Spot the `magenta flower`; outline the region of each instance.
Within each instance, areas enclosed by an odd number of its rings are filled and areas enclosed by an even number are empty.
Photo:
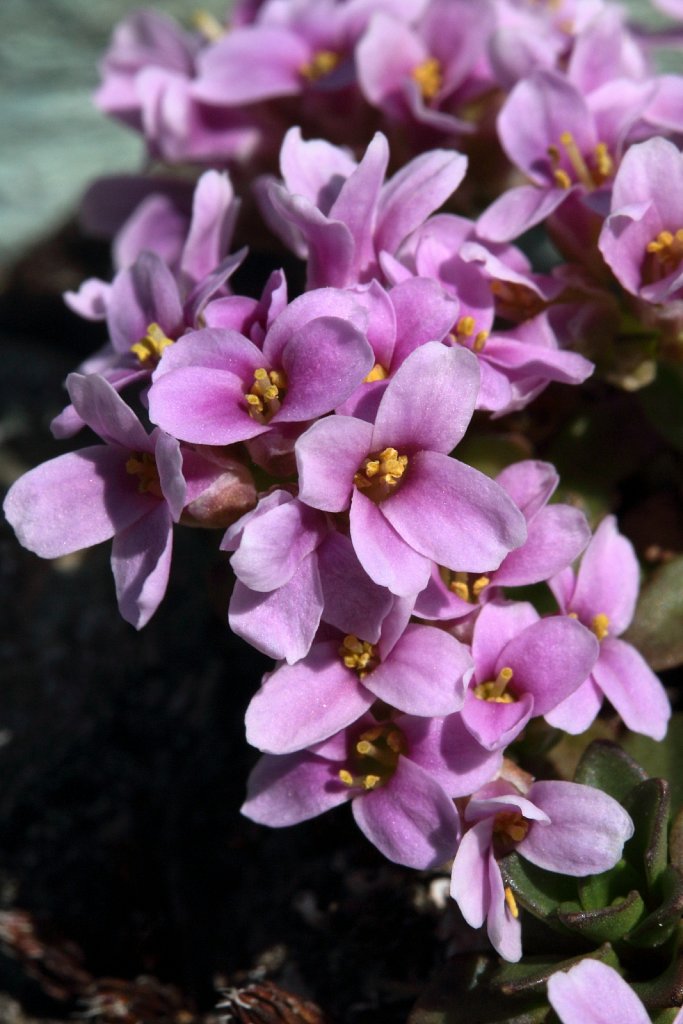
[[[307,657],[292,665],[282,665],[267,677],[246,711],[247,740],[259,749],[274,754],[291,753],[319,743],[355,722],[378,700],[408,714],[428,717],[448,715],[462,708],[466,684],[473,670],[468,648],[442,630],[428,625],[406,624],[411,609],[398,599],[380,624],[378,639],[367,629],[360,635],[332,632],[332,638],[314,643]]]
[[[328,412],[347,398],[374,366],[373,352],[357,325],[364,325],[366,317],[350,295],[329,288],[304,294],[290,304],[271,325],[260,347],[234,330],[207,329],[189,333],[166,352],[154,374],[149,400],[150,418],[174,436],[193,443],[223,445],[248,440],[277,427],[304,423]]]
[[[585,681],[594,665],[598,654],[598,645],[594,636],[574,619],[554,617],[542,619],[529,603],[500,604],[492,601],[484,606],[476,617],[472,638],[472,655],[475,667],[462,712],[463,721],[481,745],[490,750],[499,749],[512,742],[532,716],[546,715]]]
[[[586,957],[567,971],[558,971],[548,979],[548,999],[563,1024],[603,1024],[617,1020],[621,1024],[650,1024],[651,1019],[645,1008],[633,990],[615,969],[598,960]],[[672,1024],[683,1024],[683,1008],[672,1018]]]
[[[515,961],[521,958],[521,931],[513,892],[505,886],[496,859],[514,850],[536,866],[566,875],[581,877],[606,871],[620,859],[623,846],[633,833],[633,825],[629,816],[615,800],[600,790],[564,781],[535,781],[524,795],[510,782],[498,779],[473,794],[464,812],[464,820],[470,826],[462,838],[453,863],[451,892],[468,924],[478,929],[486,920],[489,938],[497,952],[507,960]]]
[[[354,818],[366,837],[391,861],[417,868],[437,867],[453,855],[460,833],[460,821],[452,798],[465,795],[492,777],[500,766],[501,755],[485,753],[465,730],[458,715],[429,719],[402,715],[379,721],[369,714],[350,727],[313,748],[284,756],[264,755],[251,773],[242,812],[254,821],[277,828],[303,821],[350,800]]]
[[[417,616],[430,620],[453,620],[469,615],[478,604],[496,594],[496,587],[524,586],[546,580],[569,565],[578,557],[589,542],[590,530],[584,514],[574,507],[559,503],[547,504],[559,483],[559,476],[550,464],[530,459],[507,466],[496,479],[523,513],[527,523],[527,539],[522,545],[507,555],[498,568],[476,577],[439,568],[433,569],[428,585],[417,598],[414,611]]]
[[[611,209],[600,236],[599,244],[601,252],[620,283],[630,292],[652,303],[664,303],[683,300],[683,156],[674,144],[662,138],[653,138],[630,149],[624,158],[614,182]]]
[[[290,128],[283,142],[280,157],[282,183],[272,178],[260,179],[257,191],[264,215],[273,229],[295,253],[308,261],[308,288],[326,285],[345,287],[380,277],[378,258],[382,251],[394,253],[404,238],[445,202],[463,179],[467,163],[466,157],[449,150],[432,150],[422,154],[402,167],[388,182],[384,181],[389,158],[388,142],[383,134],[377,132],[358,165],[346,151],[321,139],[303,142],[299,128]]]
[[[422,17],[413,27],[381,10],[375,14],[356,50],[359,86],[369,103],[383,111],[391,121],[407,122],[415,132],[415,125],[446,135],[472,133],[473,124],[456,115],[459,109],[492,87],[492,78],[484,57],[487,38],[493,26],[493,9],[488,3],[473,4],[466,0],[431,0]]]
[[[337,415],[316,422],[298,440],[295,447],[300,483],[300,501],[327,512],[342,512],[350,508],[350,534],[359,560],[372,580],[399,595],[415,595],[425,587],[433,561],[456,571],[481,572],[497,567],[510,550],[521,545],[527,535],[524,517],[504,491],[488,477],[448,456],[465,432],[476,402],[479,378],[476,357],[463,349],[449,349],[435,341],[417,348],[400,367],[382,395],[374,425],[353,417]]]
[[[539,71],[515,85],[499,116],[498,129],[501,142],[509,158],[532,183],[508,190],[486,210],[477,223],[477,232],[485,238],[501,242],[513,239],[557,210],[570,199],[609,188],[629,129],[645,106],[649,94],[645,86],[618,80],[585,97],[579,88],[560,74],[548,71]],[[572,213],[576,218],[582,211],[573,204]]]
[[[272,658],[296,662],[308,654],[321,620],[347,634],[362,634],[373,642],[379,639],[381,625],[392,605],[391,594],[371,581],[358,562],[349,539],[331,530],[327,515],[304,505],[290,494],[280,489],[261,499],[257,508],[234,524],[226,533],[221,548],[236,551],[230,562],[237,578],[230,601],[229,622],[233,631]]]
[[[600,642],[598,658],[588,679],[570,696],[546,716],[549,723],[572,734],[583,732],[595,718],[606,696],[629,728],[658,740],[665,736],[671,709],[662,684],[633,646],[619,638],[632,620],[639,590],[639,567],[632,545],[618,530],[614,516],[608,516],[601,522],[584,554],[577,575],[568,567],[549,581],[562,612],[575,617],[593,632]]]
[[[54,558],[114,538],[111,561],[120,611],[124,619],[140,629],[155,612],[166,590],[171,559],[173,522],[177,522],[185,505],[208,487],[219,471],[193,452],[182,453],[178,442],[158,429],[149,436],[133,412],[105,380],[97,376],[71,375],[68,379],[69,395],[80,418],[106,442],[60,456],[29,471],[10,488],[4,504],[5,514],[23,545],[44,558]]]

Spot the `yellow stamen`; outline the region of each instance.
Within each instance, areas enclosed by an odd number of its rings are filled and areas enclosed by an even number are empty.
[[[603,613],[599,613],[593,617],[591,627],[598,640],[601,641],[609,635],[609,618]]]
[[[400,481],[408,464],[408,456],[399,454],[396,449],[387,447],[381,452],[368,456],[363,462],[360,468],[354,477],[354,485],[373,501],[378,502],[387,497]]]
[[[614,169],[614,162],[605,143],[601,141],[597,143],[590,158],[591,167],[581,152],[571,132],[566,131],[561,134],[559,144],[547,146],[547,153],[550,159],[553,177],[557,186],[568,190],[574,183],[581,183],[590,191],[601,185],[612,176]],[[569,163],[569,169],[560,167],[563,150]]]
[[[193,27],[210,42],[215,42],[222,38],[227,31],[226,27],[220,23],[214,15],[206,10],[201,9],[194,12],[191,19]]]
[[[157,323],[152,323],[148,326],[146,335],[136,343],[131,346],[130,351],[135,354],[142,365],[158,361],[164,349],[173,344],[173,340],[167,337],[161,328]]]
[[[379,380],[385,380],[388,376],[388,372],[383,365],[377,362],[364,379],[364,383],[367,383]]]
[[[314,82],[325,76],[334,70],[340,62],[340,55],[331,50],[321,50],[314,54],[310,61],[301,66],[299,70],[301,75],[310,82]]]
[[[286,375],[281,371],[275,370],[268,371],[264,368],[259,368],[254,371],[254,382],[249,391],[244,395],[250,416],[262,424],[268,422],[281,406],[282,394],[286,389],[287,385]]]
[[[504,890],[505,902],[512,915],[516,920],[519,916],[519,911],[514,894],[508,885]]]
[[[553,170],[553,176],[555,181],[558,186],[566,190],[568,190],[572,185],[571,179],[566,171],[562,169],[557,168]]]
[[[411,75],[416,82],[425,101],[428,102],[435,98],[442,86],[443,80],[441,65],[438,59],[434,57],[429,57],[424,61],[412,70]]]
[[[457,323],[455,329],[457,334],[465,337],[469,337],[473,334],[475,326],[475,321],[471,314],[460,318]]]
[[[516,697],[507,691],[507,687],[513,676],[513,671],[510,667],[505,667],[500,670],[496,679],[487,681],[476,685],[473,690],[474,695],[479,699],[497,703],[512,703],[516,702]]]
[[[668,230],[661,231],[654,240],[647,244],[646,252],[654,257],[654,264],[653,268],[656,272],[652,275],[656,277],[666,276],[675,270],[683,258],[683,228],[679,228],[674,234]]]
[[[484,348],[489,336],[489,332],[482,330],[477,333],[474,340],[472,348],[476,352],[481,352]]]
[[[355,635],[347,635],[339,648],[339,653],[345,666],[356,673],[361,681],[380,663],[374,645],[358,639]]]
[[[480,576],[471,581],[471,574],[464,572],[451,572],[447,570],[442,570],[442,576],[452,592],[461,599],[470,603],[475,603],[483,591],[490,583],[490,578],[486,576]]]
[[[360,770],[355,772],[345,768],[338,771],[338,777],[343,784],[368,790],[372,790],[385,784],[394,774],[400,755],[406,752],[406,741],[399,729],[390,722],[378,724],[363,732],[358,738],[350,754],[352,765]],[[360,644],[356,637],[346,638]]]
[[[151,453],[132,453],[125,465],[128,474],[139,476],[138,489],[139,493],[150,493],[159,498],[163,497],[155,460]]]
[[[495,816],[493,828],[495,836],[506,838],[516,843],[522,841],[526,836],[530,826],[530,822],[518,811],[504,811]]]

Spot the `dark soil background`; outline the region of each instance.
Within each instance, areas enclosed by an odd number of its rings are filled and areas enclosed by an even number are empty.
[[[0,1021],[23,1023],[25,1013],[62,1021],[89,1010],[94,1021],[207,1021],[221,988],[268,980],[317,1003],[333,1021],[403,1021],[431,972],[444,959],[450,923],[437,909],[439,881],[386,863],[356,830],[347,807],[292,829],[269,831],[239,816],[247,773],[256,756],[243,739],[243,712],[268,662],[230,634],[225,618],[231,580],[226,556],[217,551],[220,533],[178,529],[169,592],[158,613],[140,634],[118,617],[106,545],[50,562],[22,550],[4,519],[0,527],[0,779],[0,989],[8,993]],[[51,438],[48,423],[63,404],[62,379],[101,342],[103,327],[82,322],[63,307],[60,293],[91,274],[109,274],[107,251],[84,241],[71,223],[35,247],[5,275],[0,294],[0,480],[4,490],[22,471],[69,448]],[[174,1008],[153,1002],[137,1016],[102,1010],[102,995],[144,974],[176,987]]]

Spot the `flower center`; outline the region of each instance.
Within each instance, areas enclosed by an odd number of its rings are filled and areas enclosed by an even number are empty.
[[[299,70],[301,75],[309,82],[314,82],[327,75],[335,69],[340,61],[340,55],[331,50],[320,50],[312,56],[310,60],[301,66]]]
[[[609,618],[604,613],[600,613],[592,617],[591,628],[598,640],[601,641],[609,635]]]
[[[423,99],[428,102],[435,98],[442,86],[443,82],[443,76],[440,61],[434,57],[429,57],[413,69],[411,73],[412,77],[416,82],[420,90]]]
[[[490,680],[476,685],[473,690],[474,695],[479,699],[490,702],[507,704],[516,702],[517,698],[511,693],[506,690],[513,676],[513,670],[509,667],[503,667],[495,680]]]
[[[406,753],[407,745],[404,736],[396,726],[391,723],[383,723],[363,732],[355,743],[352,753],[352,760],[357,771],[352,772],[347,769],[340,770],[338,774],[341,782],[348,786],[359,786],[366,790],[373,790],[386,783],[393,775],[397,767],[399,756]]]
[[[151,323],[148,327],[145,336],[131,346],[130,351],[136,355],[141,365],[145,366],[157,364],[164,350],[170,345],[174,344],[173,340],[166,336],[159,324]]]
[[[390,496],[403,476],[408,463],[408,455],[400,455],[395,448],[388,447],[378,453],[372,453],[365,459],[356,473],[353,481],[356,487],[372,500],[378,503]]]
[[[454,326],[453,330],[449,336],[453,342],[463,345],[470,348],[475,352],[481,352],[484,348],[489,335],[489,331],[481,330],[475,333],[476,324],[474,319],[471,315],[467,315],[460,318]]]
[[[366,376],[363,382],[366,383],[387,379],[388,375],[388,370],[381,364],[377,362]]]
[[[581,152],[571,132],[563,132],[559,140],[559,145],[550,145],[547,150],[555,183],[563,189],[568,189],[574,184],[580,183],[591,191],[603,184],[613,173],[614,163],[604,142],[598,142],[590,156],[590,164]],[[564,159],[565,167],[560,166]]]
[[[267,423],[280,408],[284,392],[287,387],[287,380],[283,371],[272,370],[268,372],[264,367],[254,370],[254,381],[249,390],[245,394],[249,415],[259,423]]]
[[[149,493],[159,498],[163,497],[156,463],[153,454],[145,453],[132,453],[125,465],[127,473],[138,477],[138,493]]]
[[[652,257],[650,261],[650,272],[648,276],[651,281],[660,280],[675,271],[683,258],[683,228],[679,228],[675,233],[665,230],[660,232],[655,239],[646,245],[646,253]]]
[[[473,574],[441,568],[440,572],[444,582],[450,591],[463,600],[473,604],[477,603],[479,596],[490,583],[490,578],[486,576],[475,577]]]
[[[339,653],[345,666],[356,672],[361,682],[379,663],[379,658],[376,653],[376,649],[374,645],[360,639],[354,635],[346,635],[339,649]]]

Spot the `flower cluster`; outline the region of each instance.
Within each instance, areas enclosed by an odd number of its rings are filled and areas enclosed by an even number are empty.
[[[102,67],[99,107],[141,131],[156,158],[229,166],[237,178],[261,170],[253,189],[265,225],[306,265],[306,287],[294,297],[284,271],[274,270],[256,295],[240,294],[230,283],[247,252],[231,252],[239,205],[226,171],[204,170],[194,187],[159,179],[122,185],[133,209],[115,233],[113,281],[88,280],[66,299],[75,313],[107,323],[108,343],[67,380],[70,403],[52,424],[56,437],[72,437],[86,424],[103,440],[40,465],[12,485],[4,510],[24,546],[52,558],[113,537],[112,564],[121,614],[140,628],[162,601],[168,579],[174,523],[221,529],[235,579],[228,615],[231,629],[276,662],[246,710],[247,738],[262,754],[249,780],[244,814],[271,827],[295,824],[348,801],[360,830],[392,861],[423,870],[452,861],[452,893],[469,925],[486,925],[493,946],[510,961],[521,957],[519,911],[498,862],[513,849],[537,867],[577,877],[603,873],[617,862],[634,826],[619,802],[598,789],[568,781],[535,781],[515,764],[515,744],[534,719],[574,734],[588,729],[607,699],[628,728],[660,740],[671,712],[662,684],[623,634],[634,615],[640,572],[633,548],[609,513],[592,529],[582,508],[553,499],[560,476],[532,447],[491,476],[453,454],[479,417],[488,430],[529,407],[551,383],[577,387],[594,373],[630,389],[648,382],[654,358],[680,353],[683,291],[683,158],[674,141],[683,127],[683,77],[653,73],[641,38],[616,4],[592,0],[542,4],[513,0],[263,0],[243,0],[233,10],[231,31],[203,16],[192,33],[154,12],[138,12],[120,25]],[[542,223],[560,254],[553,270],[535,268],[516,241]],[[102,227],[107,189],[102,182],[89,196],[89,221]],[[630,325],[633,337],[647,334],[649,348],[625,352],[616,344]],[[557,606],[537,608],[519,588],[541,585]],[[563,1014],[571,982],[557,976],[550,999]]]

